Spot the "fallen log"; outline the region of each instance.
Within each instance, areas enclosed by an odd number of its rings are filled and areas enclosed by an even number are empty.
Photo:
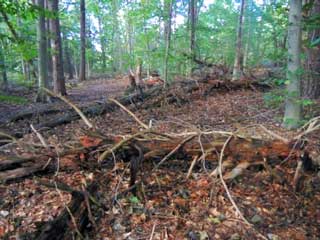
[[[19,113],[15,113],[9,116],[5,119],[0,122],[0,124],[6,124],[11,122],[15,122],[20,120],[32,118],[35,116],[47,114],[56,113],[62,110],[46,106],[44,108],[38,109],[28,109],[23,111],[19,111]],[[69,109],[63,109],[66,110],[71,110]]]
[[[80,119],[80,116],[75,112],[69,112],[61,116],[56,117],[51,120],[38,124],[33,125],[38,131],[42,131],[73,122],[74,121]],[[97,103],[87,107],[80,108],[83,113],[89,117],[92,117],[104,114],[110,112],[114,111],[116,109],[116,104],[108,101],[109,102]],[[144,92],[144,99],[141,99],[141,95],[138,93],[127,96],[122,96],[115,99],[121,103],[121,104],[126,105],[135,104],[151,97],[162,91],[162,87],[157,86]],[[31,133],[32,130],[29,128],[24,130],[24,134],[20,131],[14,132],[8,132],[7,134],[17,139],[21,138],[26,134]],[[10,140],[7,136],[0,136],[0,140]],[[6,144],[0,142],[0,146]]]

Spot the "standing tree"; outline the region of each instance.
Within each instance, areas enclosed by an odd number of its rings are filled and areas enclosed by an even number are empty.
[[[59,15],[58,0],[49,0],[49,10],[51,11],[56,15],[50,21],[50,27],[52,38],[51,42],[52,48],[53,75],[53,79],[54,91],[57,94],[66,95],[66,90],[65,83],[63,66],[62,51],[62,45],[60,27]]]
[[[37,0],[37,4],[40,10],[38,21],[37,33],[38,47],[38,91],[36,99],[37,102],[47,102],[48,100],[47,94],[44,92],[43,88],[48,88],[48,77],[47,56],[47,47],[46,28],[46,24],[44,10],[44,0]]]
[[[197,0],[190,0],[189,6],[190,18],[190,52],[192,61],[194,61],[196,56],[195,47],[196,43],[195,42],[196,37],[195,33],[196,27],[196,20],[197,4]]]
[[[301,114],[300,93],[301,62],[300,58],[301,50],[301,29],[302,7],[302,0],[290,0],[289,20],[288,33],[288,51],[287,74],[287,78],[288,82],[286,90],[287,90],[287,95],[285,107],[285,111],[283,124],[286,128],[291,129],[297,128],[301,119]]]
[[[240,12],[238,25],[237,34],[236,48],[236,52],[233,70],[232,81],[239,80],[243,75],[243,60],[242,41],[242,33],[243,23],[245,4],[245,0],[241,0],[240,8]]]
[[[308,43],[306,47],[306,60],[305,64],[306,72],[306,76],[304,77],[303,88],[303,96],[307,98],[315,99],[320,97],[320,37],[320,0],[312,0],[307,2],[312,5],[308,13],[307,22],[306,26],[308,31]]]
[[[3,47],[4,43],[3,45],[3,41],[4,40],[0,41],[1,44],[0,49],[0,69],[2,77],[2,82],[0,83],[0,87],[5,90],[6,90],[8,85],[7,74],[6,66],[5,61],[5,56],[4,52],[5,48]]]
[[[164,71],[163,69],[164,75],[164,84],[166,85],[168,82],[168,63],[170,46],[171,34],[171,28],[172,16],[172,12],[173,0],[165,0],[164,2],[164,6],[165,18],[164,16],[165,22],[164,32],[165,40],[165,46],[164,65]]]
[[[100,14],[98,17],[98,26],[100,38],[101,51],[102,65],[102,70],[105,71],[106,71],[107,66],[106,61],[106,39],[104,35],[105,34],[104,31],[102,23],[102,20]]]
[[[80,50],[81,54],[80,59],[80,68],[79,79],[80,81],[84,81],[86,78],[86,70],[85,72],[86,66],[86,33],[85,10],[85,0],[80,0]]]
[[[196,57],[196,53],[195,49],[196,43],[195,41],[196,37],[195,32],[196,28],[196,24],[197,0],[190,0],[189,3],[189,21],[190,27],[189,25],[190,37],[190,59],[190,66],[189,74],[193,73],[192,72],[192,66]]]
[[[48,18],[46,18],[46,25],[47,43],[47,61],[48,77],[48,81],[51,88],[53,85],[53,68],[52,55],[51,42],[50,25],[50,19]],[[45,9],[49,9],[49,3],[47,3],[51,0],[45,0]]]

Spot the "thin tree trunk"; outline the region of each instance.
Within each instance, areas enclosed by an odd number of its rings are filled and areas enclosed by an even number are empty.
[[[190,67],[189,73],[191,76],[192,72],[192,66],[196,57],[195,46],[195,33],[196,27],[195,29],[196,23],[196,12],[197,0],[190,0],[189,5],[189,9],[190,21],[189,19],[190,25]]]
[[[63,40],[64,52],[65,66],[66,72],[68,75],[68,79],[73,79],[73,69],[71,59],[71,55],[69,50],[68,39],[66,38],[66,34],[63,34]]]
[[[51,40],[50,25],[50,20],[48,17],[46,20],[46,25],[47,43],[47,56],[48,74],[48,80],[50,88],[54,87],[53,86],[53,66],[52,57]],[[48,9],[49,9],[49,5],[48,1],[50,0],[45,0],[45,8]]]
[[[85,81],[86,77],[86,37],[86,33],[85,10],[85,0],[80,0],[80,46],[81,44],[80,49],[81,54],[80,57],[80,69],[79,80],[81,81]]]
[[[38,52],[38,93],[36,99],[37,102],[46,102],[48,101],[48,97],[43,88],[48,88],[48,79],[47,58],[47,49],[46,28],[45,24],[46,26],[44,11],[44,0],[37,0],[37,4],[41,11],[39,15],[37,30]]]
[[[1,44],[0,51],[0,69],[2,77],[2,83],[0,85],[2,89],[6,90],[8,86],[7,72],[6,67],[5,60],[5,56],[4,51],[3,44]]]
[[[234,64],[233,71],[232,81],[239,80],[243,75],[243,70],[242,72],[243,66],[243,61],[242,42],[242,35],[243,21],[245,5],[245,0],[241,0],[240,11],[238,26],[237,32],[237,36],[236,51],[235,60]]]
[[[107,66],[106,65],[106,46],[104,34],[102,22],[100,14],[98,17],[98,23],[100,38],[101,51],[102,65],[102,70],[105,71]]]
[[[168,63],[170,47],[171,35],[171,30],[172,12],[173,0],[165,0],[164,5],[164,10],[166,11],[165,16],[165,27],[164,31],[165,41],[165,46],[164,65],[164,85],[165,87],[168,83]]]
[[[248,22],[247,32],[247,36],[244,53],[243,60],[243,68],[245,72],[248,71],[248,61],[250,53],[250,46],[252,31],[252,18],[251,14],[247,14]],[[248,0],[248,4],[247,2],[248,7],[248,11],[249,13],[252,5],[252,1],[250,0]]]
[[[60,25],[58,11],[58,0],[49,0],[49,6],[50,10],[56,14],[55,18],[50,19],[50,25],[52,37],[51,45],[52,47],[52,54],[53,70],[53,74],[54,92],[57,94],[66,95],[65,81],[64,76],[63,64],[62,51],[62,43],[61,38]]]
[[[287,90],[287,95],[285,107],[284,121],[283,122],[284,126],[289,129],[297,128],[299,126],[301,118],[301,105],[299,101],[300,99],[300,83],[301,71],[300,73],[301,63],[300,57],[301,51],[301,29],[302,7],[302,0],[290,0],[289,20],[288,31],[288,48],[287,77],[288,81]]]

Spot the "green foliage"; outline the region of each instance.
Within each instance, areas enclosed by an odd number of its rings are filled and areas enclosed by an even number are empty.
[[[139,204],[140,202],[140,200],[135,196],[131,196],[129,199],[129,201],[133,204]]]
[[[265,94],[264,95],[264,100],[266,105],[271,108],[277,108],[281,107],[284,103],[285,99],[285,94],[283,89],[277,89],[275,90],[274,90]]]
[[[25,104],[29,102],[26,98],[17,96],[6,95],[0,94],[0,102],[4,102],[14,104]]]

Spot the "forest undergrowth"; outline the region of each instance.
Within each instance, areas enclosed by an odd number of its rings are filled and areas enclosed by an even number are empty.
[[[317,118],[298,131],[286,131],[281,126],[282,108],[269,109],[263,101],[264,93],[254,87],[232,89],[218,84],[208,90],[208,84],[199,83],[193,88],[173,87],[152,96],[125,106],[119,103],[118,99],[113,101],[112,109],[101,115],[87,119],[91,126],[81,119],[50,129],[34,131],[1,147],[0,178],[2,182],[0,186],[0,237],[6,239],[232,239],[318,239],[320,235],[320,176],[310,164],[303,171],[296,166],[309,163],[306,158],[317,159],[319,143]],[[111,80],[112,89],[105,83],[105,89],[93,82],[96,89],[103,89],[97,98],[92,97],[85,103],[78,102],[76,97],[82,90],[73,90],[69,97],[78,106],[101,101],[121,95],[125,80],[117,79],[118,87]],[[11,123],[3,121],[3,125],[26,128],[35,122],[34,116]],[[73,111],[68,104],[59,101],[56,109],[64,108]],[[38,122],[47,120],[39,114]],[[18,175],[27,169],[31,174]],[[60,111],[52,114],[66,114]]]

